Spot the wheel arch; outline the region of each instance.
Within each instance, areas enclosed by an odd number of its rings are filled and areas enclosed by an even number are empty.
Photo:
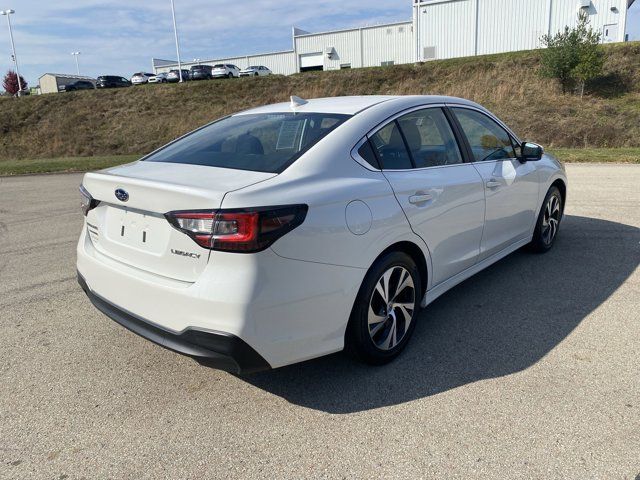
[[[375,263],[384,256],[392,252],[401,252],[406,254],[412,258],[416,264],[420,277],[422,296],[423,298],[426,294],[429,276],[430,274],[428,261],[431,261],[420,246],[412,241],[408,240],[401,240],[390,245],[381,252],[374,259],[367,270],[367,275]],[[359,294],[359,292],[354,300],[348,322],[345,324],[344,341],[344,346],[349,349],[349,336],[353,334],[352,330],[353,326],[352,317],[353,319],[353,310],[355,309]],[[420,299],[419,306],[422,303],[422,299]],[[363,287],[361,285],[359,290]]]
[[[560,178],[558,178],[551,184],[549,188],[554,187],[554,186],[558,188],[561,194],[562,198],[562,209],[564,210],[565,204],[566,206],[567,191],[567,187],[565,181]]]
[[[426,256],[420,247],[412,241],[399,241],[389,246],[378,255],[372,263],[372,265],[381,257],[391,252],[397,251],[405,253],[411,257],[417,265],[420,276],[422,295],[424,295],[427,289],[429,277],[429,270]]]

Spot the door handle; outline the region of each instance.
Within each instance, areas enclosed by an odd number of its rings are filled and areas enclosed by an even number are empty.
[[[486,182],[486,187],[489,188],[496,188],[502,186],[502,183],[494,179],[492,179]]]
[[[421,193],[420,194],[416,194],[409,197],[409,203],[414,204],[426,203],[432,200],[432,195],[424,193],[425,194]]]

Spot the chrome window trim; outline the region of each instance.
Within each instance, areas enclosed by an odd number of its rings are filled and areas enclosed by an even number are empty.
[[[432,108],[462,108],[476,111],[486,116],[497,123],[501,127],[517,142],[521,144],[522,142],[516,134],[502,121],[486,109],[462,103],[431,103],[418,105],[402,110],[380,122],[374,127],[362,138],[358,142],[352,149],[350,153],[351,157],[359,164],[370,171],[377,172],[418,172],[438,168],[456,167],[463,165],[471,165],[485,163],[493,161],[517,160],[517,158],[511,159],[476,161],[472,161],[455,164],[406,169],[389,170],[381,169],[377,169],[372,166],[357,153],[359,149],[365,141],[392,122],[401,117],[412,112]],[[459,141],[452,127],[452,133],[458,142]]]
[[[406,169],[396,169],[382,170],[383,173],[408,172],[419,172],[432,169],[443,168],[459,167],[472,164],[468,162],[461,162],[461,163],[446,165],[438,165],[426,167]]]

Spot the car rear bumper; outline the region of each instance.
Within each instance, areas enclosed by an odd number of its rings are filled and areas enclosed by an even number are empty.
[[[238,374],[252,373],[272,369],[268,362],[242,339],[228,333],[207,331],[190,327],[178,333],[172,332],[134,315],[112,304],[91,290],[83,276],[78,272],[77,276],[78,282],[94,306],[104,314],[124,327],[142,337],[170,350],[201,360],[206,364],[225,371]]]
[[[113,307],[109,311],[120,311],[166,332],[162,345],[188,355],[199,356],[190,352],[193,333],[183,336],[188,332],[208,332],[238,339],[255,351],[272,369],[341,350],[344,344],[344,332],[354,300],[366,270],[283,258],[270,249],[249,255],[213,251],[210,260],[195,282],[186,282],[157,275],[126,264],[99,253],[84,228],[77,249],[77,269],[87,285],[87,290]],[[174,346],[188,342],[189,351]],[[249,371],[232,356],[241,371]],[[229,370],[224,361],[219,368]],[[210,350],[215,353],[225,353],[218,349]],[[208,358],[205,351],[200,357]]]

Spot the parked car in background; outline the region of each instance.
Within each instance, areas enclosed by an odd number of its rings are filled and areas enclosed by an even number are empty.
[[[213,66],[212,73],[212,78],[231,78],[240,76],[240,69],[236,66],[232,64],[217,64]]]
[[[96,88],[112,88],[129,87],[133,84],[127,79],[119,76],[106,75],[104,76],[98,76],[96,84]]]
[[[190,80],[207,80],[212,78],[212,71],[213,67],[209,65],[196,65],[191,67],[190,72]]]
[[[274,368],[345,349],[375,366],[391,361],[402,352],[414,332],[420,310],[458,284],[524,246],[541,253],[552,250],[563,218],[567,181],[563,165],[537,145],[523,141],[491,112],[470,100],[438,96],[370,96],[308,100],[292,97],[291,102],[259,107],[226,117],[188,134],[136,162],[85,175],[80,189],[85,220],[77,249],[78,281],[98,309],[133,332],[172,350],[207,359],[207,364],[238,373]],[[500,313],[500,303],[509,292],[488,290],[482,308]],[[519,257],[510,265],[525,277],[539,257]],[[483,276],[501,275],[499,268]]]
[[[154,76],[154,75],[150,73],[138,72],[140,73],[135,73],[131,78],[131,83],[134,85],[139,85],[148,83],[149,79]]]
[[[268,68],[264,66],[249,66],[248,68],[244,69],[239,72],[239,76],[264,76],[271,75],[272,71]]]
[[[163,72],[158,74],[157,74],[148,79],[148,83],[166,83],[168,74],[167,72]]]
[[[180,80],[180,70],[174,69],[169,72],[167,76],[167,82],[172,83],[179,82]],[[184,81],[188,81],[190,76],[190,71],[185,69],[181,69],[182,75],[182,80]]]
[[[84,90],[93,90],[96,88],[92,81],[84,80],[78,80],[78,81],[65,85],[61,85],[59,91],[62,92],[66,92]]]

